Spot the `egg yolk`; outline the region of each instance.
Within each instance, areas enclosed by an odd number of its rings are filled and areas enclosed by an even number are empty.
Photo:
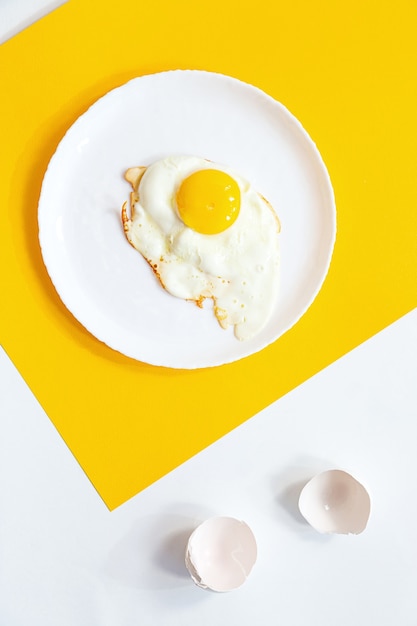
[[[192,229],[203,234],[217,234],[229,228],[234,222],[238,216],[240,208],[240,189],[236,181],[226,173],[216,169],[204,169],[193,173],[184,180],[178,190],[176,198],[179,215],[185,224]]]

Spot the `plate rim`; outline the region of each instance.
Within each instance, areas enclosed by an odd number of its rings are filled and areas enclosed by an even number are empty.
[[[138,362],[157,367],[179,370],[189,370],[210,368],[234,363],[258,353],[274,343],[296,325],[312,305],[323,286],[329,271],[334,251],[337,235],[337,215],[335,194],[330,175],[322,156],[315,142],[297,117],[281,102],[257,86],[230,75],[206,70],[192,69],[172,69],[148,73],[136,76],[109,90],[100,96],[83,111],[70,125],[62,136],[49,160],[44,175],[38,200],[37,218],[38,222],[38,238],[43,262],[49,277],[60,299],[68,311],[82,326],[89,334],[112,350]],[[43,223],[42,207],[44,202],[48,184],[60,152],[69,140],[74,127],[78,128],[95,108],[100,107],[107,98],[112,97],[132,84],[158,77],[173,74],[207,76],[232,82],[257,93],[264,99],[280,109],[283,114],[291,120],[313,151],[325,183],[328,202],[326,209],[330,209],[328,220],[331,232],[320,278],[311,293],[309,298],[305,304],[273,339],[262,343],[254,350],[243,351],[241,356],[222,359],[199,364],[183,364],[177,365],[171,362],[159,363],[158,359],[152,360],[142,357],[120,348],[92,328],[88,321],[81,319],[75,311],[73,306],[60,288],[59,272],[55,271],[50,261]]]

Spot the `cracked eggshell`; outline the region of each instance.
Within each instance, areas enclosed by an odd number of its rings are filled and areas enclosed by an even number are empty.
[[[257,555],[257,546],[255,538],[251,530],[245,522],[229,517],[213,517],[204,522],[194,530],[188,541],[185,558],[185,564],[194,582],[200,587],[220,592],[230,591],[239,587],[245,582],[256,561]]]
[[[304,486],[299,498],[299,510],[308,523],[319,532],[324,533],[347,534],[359,534],[365,530],[369,518],[371,506],[369,494],[362,484],[348,473],[340,470],[329,470],[315,476]]]

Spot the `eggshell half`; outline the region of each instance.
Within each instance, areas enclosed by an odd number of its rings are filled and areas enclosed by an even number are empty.
[[[205,521],[191,534],[187,546],[185,558],[185,564],[194,582],[200,587],[220,592],[230,591],[239,587],[245,582],[256,561],[257,555],[257,546],[255,538],[251,530],[245,522],[229,517],[214,517]]]
[[[348,473],[340,470],[328,470],[313,477],[305,486],[301,492],[299,499],[299,510],[308,523],[319,532],[324,533],[349,534],[359,534],[364,531],[367,525],[371,508],[370,497],[364,486]]]

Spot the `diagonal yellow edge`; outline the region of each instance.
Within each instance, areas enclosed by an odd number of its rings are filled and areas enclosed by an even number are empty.
[[[347,9],[328,0],[314,3],[299,1],[286,4],[212,1],[208,6],[181,1],[140,4],[129,0],[119,3],[73,0],[0,46],[1,89],[0,110],[1,130],[0,167],[1,342],[109,508],[114,508],[417,305],[417,188],[415,181],[417,86],[415,79],[417,52],[414,42],[417,11],[414,1],[367,3],[353,0]],[[37,203],[42,179],[49,160],[67,127],[101,95],[136,75],[174,68],[197,68],[229,74],[256,85],[285,104],[299,118],[318,145],[332,177],[338,209],[338,235],[332,264],[323,288],[310,310],[291,331],[260,353],[239,362],[210,370],[178,371],[156,368],[125,358],[98,342],[64,309],[43,267],[37,236]]]

